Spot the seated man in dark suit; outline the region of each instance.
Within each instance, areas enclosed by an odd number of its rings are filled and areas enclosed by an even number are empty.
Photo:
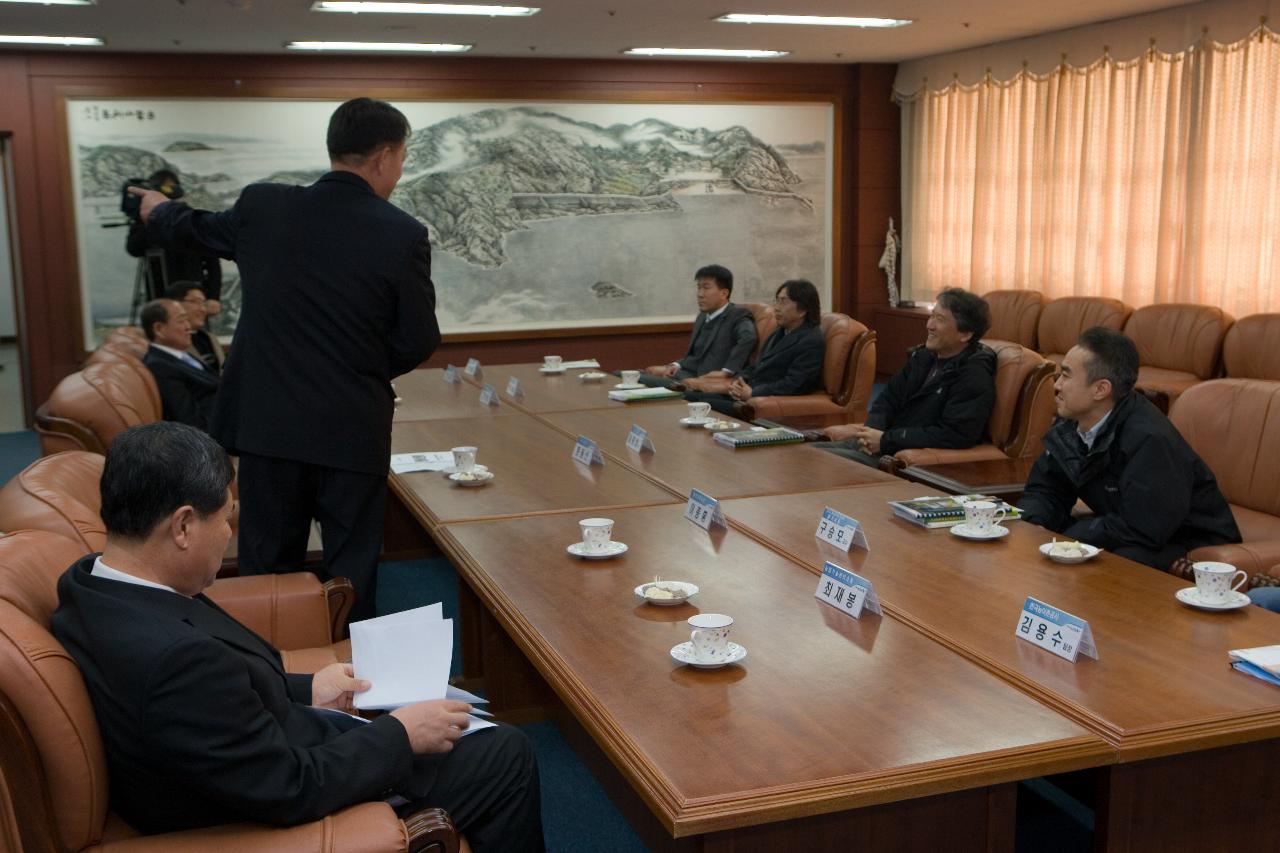
[[[912,350],[906,364],[888,383],[872,405],[866,423],[828,427],[822,434],[831,441],[814,444],[826,450],[875,467],[881,455],[891,455],[907,447],[964,448],[975,446],[983,439],[995,400],[996,353],[979,342],[990,326],[990,311],[985,299],[959,288],[949,288],[940,293],[927,323],[926,343]]]
[[[730,302],[733,285],[733,274],[724,266],[711,265],[700,268],[695,274],[696,300],[700,313],[695,321],[689,348],[684,357],[669,364],[646,367],[640,382],[652,386],[669,387],[676,382],[713,373],[729,377],[736,375],[747,365],[757,340],[755,325],[751,312]]]
[[[353,676],[350,664],[332,664],[312,676],[287,674],[275,649],[200,593],[215,580],[230,534],[232,467],[225,451],[208,435],[184,425],[161,422],[131,428],[116,438],[108,451],[101,481],[101,514],[108,535],[104,552],[79,559],[60,579],[51,630],[79,665],[97,718],[108,763],[112,809],[132,827],[146,834],[248,821],[287,826],[318,820],[331,812],[369,799],[402,798],[415,808],[444,807],[475,851],[542,851],[537,768],[528,742],[518,730],[503,725],[462,738],[470,705],[452,700],[415,703],[366,722],[337,712],[372,685]]]
[[[774,310],[779,327],[762,345],[757,361],[733,378],[713,375],[684,380],[687,400],[708,402],[718,411],[751,419],[754,413],[749,401],[754,397],[799,395],[811,392],[820,383],[825,351],[825,338],[820,327],[821,312],[819,295],[814,285],[806,280],[790,280],[781,285],[775,293]]]
[[[145,304],[140,315],[140,323],[150,344],[143,361],[155,377],[161,399],[164,419],[179,422],[207,431],[219,385],[219,377],[198,359],[187,352],[191,344],[191,328],[183,304],[171,299],[159,299]]]
[[[179,302],[186,312],[192,334],[192,342],[187,352],[198,359],[213,373],[220,374],[225,355],[220,342],[207,328],[208,308],[209,301],[199,283],[180,281],[172,285],[165,293],[165,298]]]
[[[1143,394],[1133,392],[1140,359],[1133,341],[1118,331],[1097,327],[1086,330],[1064,358],[1054,385],[1059,418],[1043,438],[1044,451],[1031,471],[1019,505],[1027,521],[1161,570],[1180,569],[1187,552],[1197,547],[1241,542],[1239,529],[1212,472],[1168,420]],[[1081,499],[1094,515],[1078,518],[1071,511]]]

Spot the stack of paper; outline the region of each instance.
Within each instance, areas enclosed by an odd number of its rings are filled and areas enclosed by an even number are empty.
[[[1273,684],[1280,686],[1280,645],[1233,650],[1229,650],[1229,657],[1235,669]]]
[[[600,364],[595,358],[573,361],[565,361],[561,363],[561,367],[565,369],[572,369],[599,368]]]
[[[635,389],[612,390],[608,392],[608,398],[615,401],[628,402],[675,398],[683,396],[681,392],[659,387],[648,387]]]
[[[391,454],[390,466],[393,473],[400,474],[419,471],[441,471],[454,465],[453,458],[451,451],[427,452]]]

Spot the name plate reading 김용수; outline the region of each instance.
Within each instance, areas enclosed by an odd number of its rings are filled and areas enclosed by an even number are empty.
[[[1048,605],[1032,597],[1026,597],[1015,635],[1074,663],[1079,653],[1098,660],[1098,654],[1089,625],[1086,621]]]
[[[572,458],[577,462],[587,465],[597,464],[604,465],[605,459],[597,443],[583,436],[579,436],[572,451]]]
[[[469,358],[464,371],[468,376],[475,377],[481,372],[481,365],[478,359],[474,358]]]
[[[646,430],[638,425],[633,424],[627,436],[626,445],[629,449],[638,453],[646,451],[652,452],[656,451],[653,443]]]
[[[830,507],[825,507],[815,534],[816,538],[848,552],[854,544],[869,551],[869,544],[865,534],[858,521]]]
[[[448,364],[444,372],[443,379],[447,384],[459,384],[461,380],[457,367],[452,364]]]
[[[859,618],[864,607],[871,612],[881,614],[881,607],[871,581],[826,561],[815,593],[815,597],[855,619]]]
[[[719,501],[696,489],[692,489],[683,516],[705,530],[709,530],[712,525],[728,526]]]
[[[515,398],[523,396],[523,391],[518,377],[512,375],[509,379],[506,389],[507,396]]]
[[[479,399],[481,404],[487,406],[498,406],[500,403],[497,393],[491,384],[486,383],[483,387]]]

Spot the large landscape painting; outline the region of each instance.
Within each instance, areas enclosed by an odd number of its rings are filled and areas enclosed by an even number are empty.
[[[608,327],[692,317],[692,272],[705,263],[723,263],[735,273],[737,301],[765,301],[785,278],[809,278],[830,299],[832,108],[829,104],[737,105],[678,104],[486,103],[396,101],[413,126],[403,178],[391,200],[430,227],[440,320],[445,332],[481,332],[583,326]],[[327,171],[324,127],[337,102],[263,99],[185,100],[68,99],[67,110],[87,344],[103,328],[129,320],[137,262],[126,254],[119,202],[123,181],[169,167],[180,174],[190,205],[222,210],[252,181],[308,184]],[[235,329],[240,281],[233,263],[224,263],[224,312],[215,329],[225,335]]]

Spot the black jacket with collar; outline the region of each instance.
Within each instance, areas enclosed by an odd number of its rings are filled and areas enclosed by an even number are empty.
[[[728,370],[734,373],[740,373],[749,360],[757,338],[753,317],[748,309],[729,303],[715,320],[708,320],[706,313],[698,315],[694,323],[689,350],[678,362],[677,379],[699,376],[713,371]]]
[[[753,397],[802,395],[812,391],[820,384],[825,350],[825,336],[818,325],[802,325],[789,333],[780,327],[763,343],[756,363],[745,369],[741,375],[744,382],[751,386]]]
[[[996,353],[982,343],[975,343],[946,361],[930,380],[929,373],[938,360],[935,354],[922,345],[912,350],[904,367],[891,379],[872,405],[866,424],[883,432],[879,452],[889,455],[906,448],[966,448],[976,445],[983,439],[995,400],[994,376],[996,368]]]
[[[218,375],[203,366],[197,368],[154,346],[149,346],[143,360],[154,376],[161,398],[164,420],[177,422],[208,431],[220,382]]]

